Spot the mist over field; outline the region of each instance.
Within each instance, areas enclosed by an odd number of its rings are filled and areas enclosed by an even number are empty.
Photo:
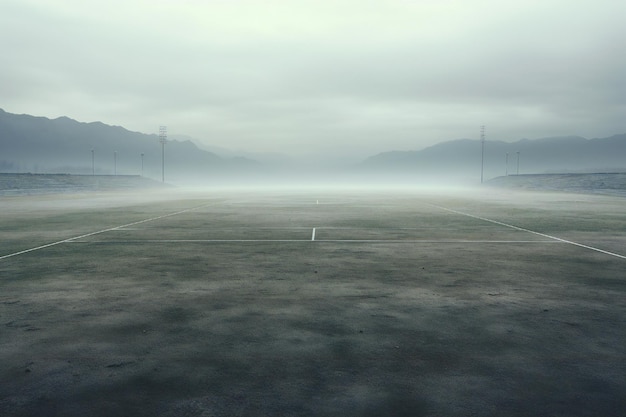
[[[361,159],[333,153],[312,155],[305,158],[276,153],[237,152],[223,148],[211,152],[196,145],[193,138],[172,136],[163,147],[157,135],[132,132],[122,127],[76,121],[65,117],[56,119],[12,114],[0,110],[0,171],[7,173],[64,174],[102,176],[136,176],[182,186],[281,186],[292,187],[318,185],[350,186],[438,186],[445,185],[474,186],[485,180],[501,176],[524,174],[626,172],[626,134],[589,140],[581,137],[559,137],[511,142],[463,139],[446,141],[420,150],[384,152]]]

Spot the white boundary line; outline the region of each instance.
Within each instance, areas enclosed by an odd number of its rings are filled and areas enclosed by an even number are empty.
[[[525,241],[503,240],[395,240],[373,239],[337,239],[319,240],[316,242],[359,243],[426,243],[430,244],[439,243],[545,243],[553,241],[569,244],[622,259],[626,259],[626,256],[587,245],[513,225],[437,205],[426,203],[431,206],[445,211],[518,230],[529,233],[549,239],[549,241]],[[78,240],[100,234],[177,215],[199,209],[216,203],[211,203],[138,221],[77,236],[1,256],[0,260],[70,242],[79,243]],[[217,243],[236,242],[302,242],[307,241],[302,239],[207,239],[201,240],[183,239],[181,240],[142,240],[118,242],[116,243],[174,243],[213,242]],[[311,241],[315,241],[316,228],[313,227]],[[112,241],[100,241],[100,243],[115,243]],[[99,243],[93,241],[89,243]]]
[[[453,213],[469,217],[491,223],[507,227],[513,229],[533,234],[564,243],[587,249],[608,255],[622,259],[626,259],[626,256],[587,245],[553,236],[517,226],[471,214],[432,204],[428,203],[428,205]]]
[[[199,209],[216,203],[210,203],[199,206],[155,217],[134,222],[89,233],[54,242],[32,248],[27,249],[6,255],[0,256],[0,260],[43,249],[65,243],[71,242],[80,239],[120,229],[127,227],[145,223],[177,215]]]
[[[539,243],[544,244],[548,243],[552,244],[563,243],[553,240],[426,240],[404,239],[321,239],[323,240],[316,239],[315,242],[359,243],[383,243],[441,244],[472,243],[501,244],[505,243],[514,244],[528,244]],[[218,243],[241,242],[263,243],[282,242],[309,242],[312,240],[304,239],[158,239],[148,239],[144,240],[98,240],[82,241],[74,240],[66,243],[85,244],[109,244],[113,243],[118,244],[161,243]]]

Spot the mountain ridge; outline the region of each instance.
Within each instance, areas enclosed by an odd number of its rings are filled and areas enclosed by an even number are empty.
[[[604,171],[609,170],[626,171],[626,134],[617,134],[609,137],[588,139],[580,136],[562,136],[533,139],[521,139],[515,142],[493,141],[485,141],[485,153],[482,161],[481,140],[459,139],[442,142],[417,151],[395,151],[383,152],[368,158],[360,164],[359,169],[363,170],[441,174],[450,171],[479,173],[483,161],[486,174],[491,177],[518,173],[518,151],[519,153],[519,173],[584,172]]]
[[[464,138],[441,142],[419,150],[389,151],[370,156],[358,163],[333,166],[313,163],[309,165],[289,160],[277,151],[267,153],[267,158],[260,162],[249,157],[252,153],[238,154],[222,147],[228,158],[206,149],[212,146],[198,146],[190,136],[172,135],[165,147],[165,177],[174,180],[191,178],[197,182],[252,181],[261,182],[290,180],[295,181],[352,181],[389,180],[412,183],[423,181],[452,179],[473,182],[480,180],[482,167],[485,180],[507,174],[599,172],[626,172],[626,134],[617,134],[606,138],[588,138],[572,135],[532,139],[524,138],[514,142],[495,140],[485,141],[484,159],[480,140]],[[155,179],[162,179],[162,150],[158,135],[131,131],[121,126],[113,126],[100,122],[80,122],[65,116],[52,119],[24,114],[17,115],[0,110],[0,172],[143,175]]]
[[[8,113],[0,108],[0,171],[7,172],[60,173],[85,174],[91,173],[104,174],[142,174],[156,179],[162,175],[162,151],[158,135],[131,131],[120,126],[110,126],[99,121],[91,122],[80,122],[65,116],[52,119],[24,114],[19,115]],[[222,158],[214,153],[201,149],[191,141],[168,140],[165,146],[166,176],[172,177],[213,175],[217,172],[258,169],[259,165],[256,161],[244,158],[230,159]]]

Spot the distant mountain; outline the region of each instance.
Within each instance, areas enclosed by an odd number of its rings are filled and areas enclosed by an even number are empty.
[[[201,142],[198,147],[203,150],[213,153],[223,158],[229,159],[232,158],[243,158],[257,161],[263,164],[280,167],[284,167],[295,163],[290,156],[279,152],[257,152],[241,149],[235,150],[218,146],[207,145]],[[175,140],[182,141],[188,140],[195,143],[200,142],[198,139],[185,135],[170,135],[169,137]]]
[[[519,174],[542,173],[626,172],[626,133],[605,138],[591,139],[576,136],[545,138],[533,140],[524,139],[511,143],[499,141],[485,141],[484,174],[485,178],[518,173],[518,158],[519,157]],[[438,177],[480,179],[482,155],[480,140],[460,139],[437,144],[419,151],[396,151],[382,153],[368,158],[358,166],[358,171],[394,175],[403,174],[411,174]]]
[[[144,176],[161,179],[162,174],[162,151],[158,136],[129,131],[119,126],[110,126],[100,122],[84,123],[64,117],[53,119],[8,113],[0,109],[0,172],[14,172],[90,174],[94,170],[96,174],[142,174],[142,153]],[[165,146],[165,179],[176,180],[191,177],[201,182],[205,179],[210,180],[225,176],[244,174],[260,170],[262,166],[257,162],[247,158],[222,158],[211,152],[200,149],[190,140],[168,140]]]
[[[172,136],[165,146],[165,177],[167,182],[178,183],[220,184],[242,180],[247,183],[293,182],[296,186],[307,182],[385,183],[389,181],[410,183],[446,180],[476,182],[480,180],[482,155],[480,140],[462,139],[445,142],[417,151],[392,151],[375,155],[356,165],[347,166],[346,162],[328,164],[328,158],[317,161],[296,161],[278,153],[271,154],[235,153],[221,148],[200,149],[188,136]],[[84,123],[64,117],[53,119],[8,113],[0,109],[0,173],[52,173],[91,174],[93,169],[99,175],[137,175],[142,173],[142,153],[144,177],[160,180],[162,173],[161,146],[158,135],[132,132],[121,127],[106,125],[100,122]],[[525,139],[512,143],[486,140],[484,158],[484,180],[518,172],[519,154],[519,174],[607,172],[626,172],[626,133],[606,138],[590,139],[574,136],[531,140]],[[249,156],[258,156],[264,163],[259,162]]]

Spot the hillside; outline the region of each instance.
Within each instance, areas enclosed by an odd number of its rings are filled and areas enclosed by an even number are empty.
[[[325,158],[315,161],[291,161],[281,154],[266,154],[264,164],[225,150],[227,158],[197,146],[187,136],[175,136],[165,146],[165,181],[176,183],[219,184],[240,182],[263,184],[290,181],[296,185],[305,181],[370,183],[403,182],[409,184],[446,181],[477,183],[481,176],[481,144],[479,140],[462,139],[445,142],[417,151],[390,151],[373,156],[356,165],[348,166],[344,163],[328,164]],[[132,132],[121,127],[106,125],[100,122],[84,123],[64,117],[53,119],[7,113],[0,109],[0,173],[55,173],[89,175],[140,175],[157,180],[162,180],[162,155],[158,135]],[[605,138],[589,139],[576,136],[547,138],[532,140],[524,139],[516,142],[490,141],[485,142],[484,165],[484,180],[510,174],[580,173],[597,172],[626,172],[626,133]]]
[[[118,175],[142,175],[142,158],[144,176],[160,180],[162,176],[162,151],[158,136],[129,131],[121,127],[106,125],[100,122],[84,123],[64,117],[53,119],[23,115],[10,114],[0,109],[0,172],[23,173],[54,173]],[[189,177],[199,179],[257,170],[260,165],[254,161],[244,158],[222,158],[214,153],[199,149],[192,141],[170,140],[165,146],[166,178],[174,180]]]
[[[485,141],[484,175],[486,179],[508,174],[518,174],[518,151],[519,153],[519,173],[552,173],[615,172],[626,171],[626,133],[610,137],[590,140],[582,137],[561,137],[530,140],[526,139],[511,143],[499,141]],[[479,140],[461,139],[435,145],[420,151],[386,152],[370,157],[359,166],[362,171],[428,174],[449,177],[461,177],[480,178],[481,162],[481,144]],[[506,162],[508,152],[508,167]]]

